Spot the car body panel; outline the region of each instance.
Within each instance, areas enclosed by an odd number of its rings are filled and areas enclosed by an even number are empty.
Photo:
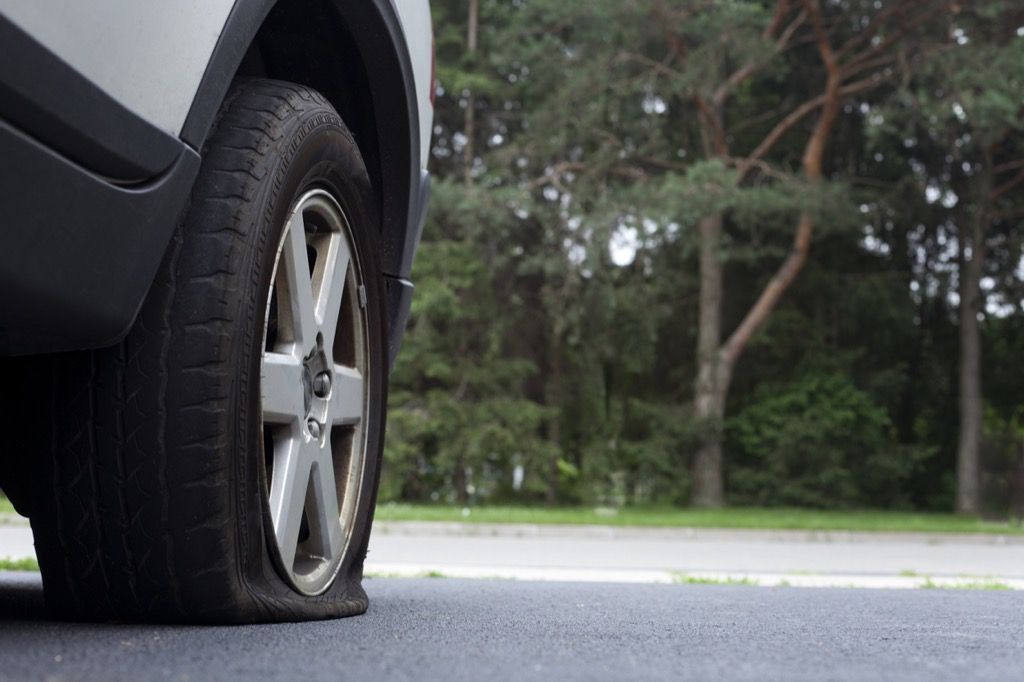
[[[429,157],[433,111],[432,99],[430,89],[433,84],[433,38],[429,0],[394,0],[395,5],[405,34],[414,76],[417,102],[420,134],[420,167],[426,168]]]
[[[0,0],[0,12],[34,38],[127,108],[160,129],[175,136],[179,134],[234,0]]]
[[[9,157],[0,159],[0,228],[7,241],[0,263],[0,356],[97,348],[117,342],[130,329],[147,292],[197,172],[201,150],[238,67],[272,8],[294,0],[181,0],[165,4],[150,0],[0,0],[0,27],[12,38],[4,47],[20,46],[16,58],[0,64],[0,144],[24,158],[18,169]],[[389,359],[396,355],[409,309],[411,265],[423,225],[430,184],[426,168],[431,128],[432,33],[428,0],[332,0],[366,66],[379,164],[378,191],[382,201],[381,250],[390,315]],[[51,191],[56,179],[61,191]]]

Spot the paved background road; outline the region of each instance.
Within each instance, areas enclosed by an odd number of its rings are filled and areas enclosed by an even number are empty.
[[[50,623],[40,619],[42,598],[36,574],[0,574],[0,680],[265,680],[558,680],[1020,680],[1024,666],[1024,593],[939,590],[851,590],[692,585],[618,585],[439,579],[375,579],[368,581],[372,610],[363,617],[317,623],[218,628]]]
[[[752,579],[762,584],[818,585],[876,587],[915,587],[928,580],[943,584],[956,584],[958,580],[995,581],[1007,587],[1024,588],[1024,536],[942,534],[631,528],[571,526],[460,524],[403,522],[374,524],[367,567],[385,574],[436,571],[456,577],[504,576],[528,579],[566,579],[635,582],[671,582],[685,576]]]

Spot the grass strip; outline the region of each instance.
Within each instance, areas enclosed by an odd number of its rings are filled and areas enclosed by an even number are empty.
[[[965,515],[869,510],[845,510],[841,511],[776,508],[736,508],[714,509],[643,508],[535,507],[496,506],[466,507],[383,503],[376,508],[376,519],[384,521],[422,521],[445,522],[591,525],[734,529],[948,533],[969,533],[1011,535],[1024,534],[1021,527],[1003,522],[988,521]]]
[[[33,557],[26,557],[18,559],[13,559],[6,557],[0,557],[0,571],[39,571],[39,566],[37,560]]]

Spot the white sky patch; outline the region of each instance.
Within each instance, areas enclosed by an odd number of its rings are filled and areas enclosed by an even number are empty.
[[[1013,315],[1017,310],[1016,306],[1006,301],[1003,297],[999,296],[986,301],[985,308],[986,314],[998,318],[1004,318]]]
[[[639,231],[634,227],[620,225],[612,235],[609,244],[609,252],[612,262],[616,265],[622,267],[630,265],[635,259],[640,246]]]
[[[667,110],[667,105],[662,98],[650,92],[649,94],[645,95],[642,101],[642,108],[645,113],[650,114],[655,114],[659,115],[664,114]]]
[[[887,243],[872,234],[870,228],[865,230],[865,234],[862,240],[862,245],[864,249],[871,253],[882,255],[890,255],[891,249]]]
[[[954,114],[960,122],[966,121],[967,117],[966,112],[962,105],[958,102],[954,102],[952,105],[952,110]]]
[[[586,259],[586,249],[583,245],[576,243],[569,239],[565,239],[564,244],[567,258],[571,264],[578,267],[584,263]]]
[[[949,189],[945,190],[935,185],[928,185],[925,190],[925,196],[927,203],[931,204],[940,203],[945,208],[950,209],[956,206],[959,202],[959,198],[957,194]]]
[[[580,266],[586,261],[586,249],[581,245],[575,244],[569,248],[567,252],[567,256],[570,262],[575,266]]]

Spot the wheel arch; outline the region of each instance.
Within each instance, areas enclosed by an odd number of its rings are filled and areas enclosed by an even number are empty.
[[[400,20],[391,0],[238,0],[227,20],[181,132],[182,140],[201,151],[232,82],[239,77],[266,77],[298,83],[318,90],[331,102],[353,132],[373,184],[381,226],[381,262],[383,274],[408,278],[412,259],[407,246],[420,204],[419,125],[414,77]]]

